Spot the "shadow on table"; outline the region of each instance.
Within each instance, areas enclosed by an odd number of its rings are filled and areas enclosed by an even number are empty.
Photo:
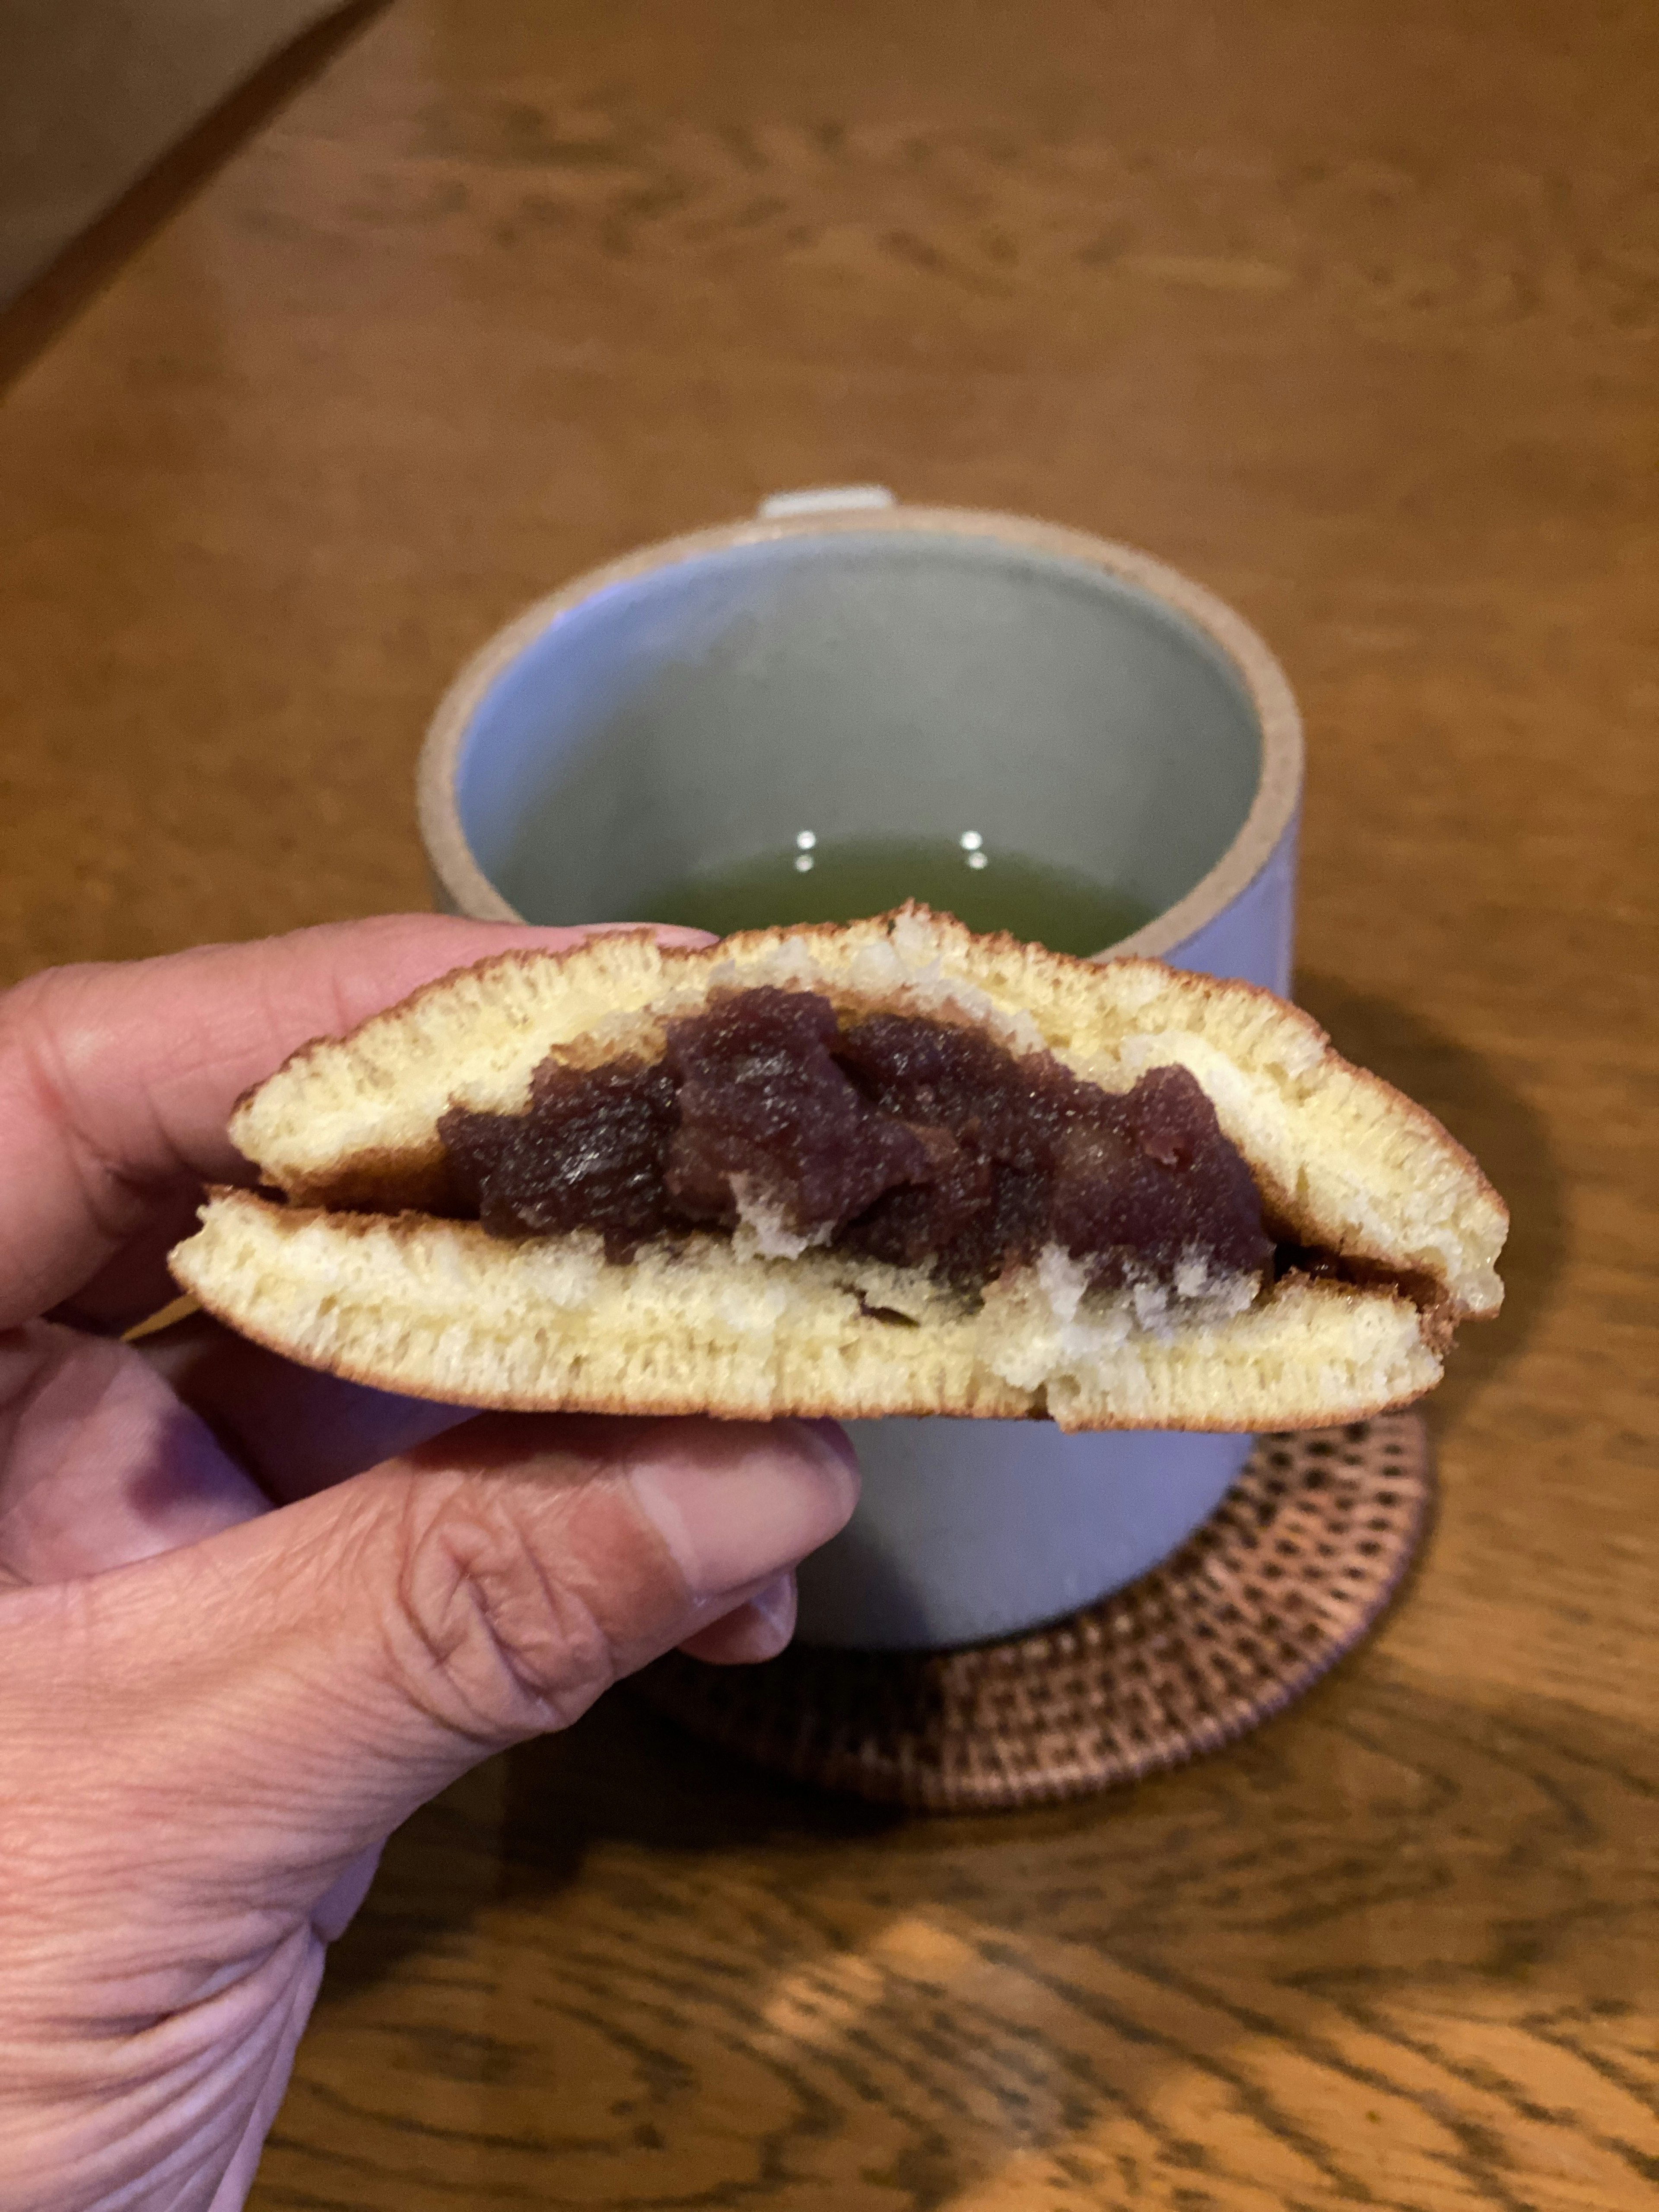
[[[331,1953],[325,2001],[394,1975],[402,1962],[496,1905],[556,1895],[580,1885],[590,1856],[618,1841],[682,1862],[763,1849],[818,1851],[875,1842],[911,1824],[904,1814],[791,1782],[697,1741],[648,1708],[629,1684],[621,1685],[572,1728],[492,1759],[419,1811],[388,1842],[369,1903]]]
[[[1297,973],[1296,1000],[1328,1030],[1336,1048],[1349,1059],[1385,1078],[1435,1115],[1476,1159],[1511,1211],[1511,1231],[1499,1268],[1506,1287],[1504,1310],[1497,1320],[1465,1329],[1449,1363],[1446,1380],[1431,1401],[1435,1427],[1443,1433],[1455,1425],[1476,1395],[1520,1355],[1546,1311],[1566,1255],[1566,1229],[1563,1177],[1542,1117],[1481,1055],[1395,1000],[1362,994],[1336,978],[1316,971]]]
[[[1006,2203],[1111,2203],[1126,2157],[1174,2204],[1212,2191],[1256,2204],[1263,2164],[1301,2201],[1366,2198],[1382,2111],[1397,2133],[1395,2201],[1428,2202],[1449,2164],[1474,2202],[1517,2203],[1552,2160],[1584,2164],[1608,2208],[1639,2202],[1645,2038],[1643,1832],[1656,1780],[1652,1734],[1563,1700],[1518,1694],[1439,1695],[1373,1648],[1259,1734],[1188,1770],[1070,1806],[1014,1815],[906,1821],[774,1781],[694,1743],[620,1695],[561,1737],[524,1747],[419,1814],[396,1839],[361,1923],[338,1947],[297,2073],[296,2111],[313,2079],[337,2099],[353,2065],[366,2114],[396,2106],[403,2130],[466,2153],[471,2203],[553,2200],[574,2148],[604,2161],[602,2202],[787,2204],[805,2173],[854,2206],[949,2203],[1000,2173]],[[568,2110],[578,2094],[594,2109],[577,2144]]]

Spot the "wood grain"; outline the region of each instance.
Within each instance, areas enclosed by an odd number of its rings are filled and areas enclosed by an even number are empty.
[[[1019,507],[1145,544],[1233,599],[1285,659],[1311,732],[1301,991],[1344,1047],[1423,1097],[1480,1156],[1516,1210],[1507,1316],[1468,1345],[1435,1407],[1446,1495],[1425,1565],[1379,1637],[1291,1716],[1195,1769],[1061,1813],[905,1825],[769,1784],[686,1743],[619,1696],[565,1738],[492,1765],[408,1826],[332,1967],[254,2199],[277,2208],[737,2206],[763,2212],[1336,2207],[1631,2212],[1655,2200],[1654,1275],[1654,794],[1658,16],[1606,0],[1567,13],[1535,0],[1244,0],[1225,10],[1073,0],[877,5],[402,0],[254,139],[19,380],[0,416],[1,957],[9,974],[423,901],[410,779],[422,720],[459,657],[521,603],[584,565],[799,483],[885,478],[910,497]]]
[[[1642,1735],[1537,1697],[1443,1696],[1375,1653],[1281,1726],[1188,1773],[1068,1813],[895,1826],[753,1778],[615,1699],[574,1732],[475,1778],[398,1838],[365,1914],[344,1944],[268,2160],[262,2205],[763,2203],[821,2208],[1338,2205],[1635,2206],[1650,2200],[1656,2072],[1643,2010],[1652,1981],[1635,1938],[1653,1806]]]
[[[347,0],[238,80],[234,71],[225,96],[199,112],[188,86],[150,84],[161,97],[168,120],[147,107],[142,115],[124,114],[118,128],[159,135],[167,149],[137,175],[110,165],[106,148],[89,155],[100,179],[97,188],[74,196],[83,202],[82,228],[74,228],[74,210],[44,184],[39,164],[81,166],[89,149],[68,144],[61,112],[42,137],[42,78],[53,80],[58,92],[88,64],[105,76],[122,60],[82,23],[80,49],[71,58],[62,54],[63,18],[40,16],[40,46],[18,60],[16,33],[9,24],[9,114],[0,111],[0,173],[12,162],[23,174],[0,174],[0,198],[33,202],[51,200],[54,227],[72,226],[62,249],[33,268],[27,285],[9,270],[0,322],[0,392],[100,292],[133,253],[302,84],[308,81],[385,3],[385,0]],[[144,58],[163,80],[167,73],[152,48]],[[110,108],[123,106],[106,82],[100,89]],[[143,38],[144,23],[135,16],[125,26]],[[106,197],[113,181],[131,179],[112,199]],[[168,142],[192,112],[198,119]],[[76,88],[95,100],[99,92],[82,83]]]

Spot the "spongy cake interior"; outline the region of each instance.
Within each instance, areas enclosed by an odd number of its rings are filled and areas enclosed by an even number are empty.
[[[991,1287],[975,1309],[911,1273],[820,1250],[769,1261],[719,1237],[696,1237],[616,1267],[588,1234],[504,1244],[473,1224],[273,1206],[244,1191],[217,1194],[198,1233],[174,1255],[179,1279],[249,1336],[311,1364],[392,1389],[458,1402],[513,1407],[668,1413],[707,1410],[733,1418],[946,1413],[1013,1418],[1048,1414],[1064,1428],[1178,1427],[1226,1431],[1326,1425],[1415,1397],[1437,1380],[1441,1367],[1409,1301],[1395,1293],[1291,1279],[1243,1310],[1142,1319],[1129,1293],[1080,1304],[1036,1270]]]

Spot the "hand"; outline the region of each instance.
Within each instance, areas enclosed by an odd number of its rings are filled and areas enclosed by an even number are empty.
[[[494,951],[573,935],[414,917],[319,929],[275,942],[42,975],[0,1000],[0,2206],[36,2212],[228,2212],[243,2202],[320,1977],[324,1948],[362,1900],[383,1838],[419,1804],[493,1750],[570,1722],[617,1679],[676,1644],[712,1661],[769,1657],[793,1628],[793,1565],[846,1522],[857,1487],[846,1439],[819,1427],[486,1415],[392,1397],[295,1369],[200,1319],[133,1345],[119,1335],[170,1297],[164,1253],[188,1228],[204,1182],[246,1176],[223,1133],[233,1100],[311,1035],[346,1028],[427,980]]]

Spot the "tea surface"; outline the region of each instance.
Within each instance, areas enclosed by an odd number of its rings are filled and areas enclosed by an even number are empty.
[[[1074,871],[998,849],[971,831],[958,839],[821,841],[804,831],[795,843],[771,854],[682,879],[638,902],[642,919],[699,927],[722,937],[744,929],[851,921],[888,911],[910,898],[953,915],[975,932],[1005,931],[1059,951],[1088,956],[1121,941],[1152,918],[1146,905]]]

